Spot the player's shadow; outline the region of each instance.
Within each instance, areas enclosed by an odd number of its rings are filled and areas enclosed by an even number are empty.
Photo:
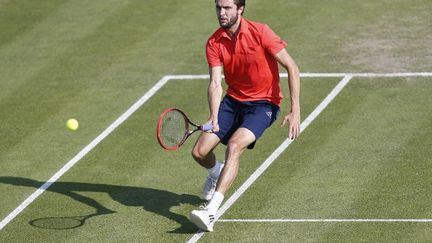
[[[95,192],[106,193],[114,200],[126,206],[142,207],[146,210],[157,214],[163,216],[180,224],[180,228],[168,232],[173,233],[192,233],[196,232],[196,227],[189,221],[187,217],[170,211],[171,207],[183,204],[198,205],[204,201],[198,197],[193,195],[183,194],[180,195],[172,192],[150,188],[140,187],[101,184],[70,182],[56,182],[49,187],[47,191],[53,192],[68,196],[73,199],[96,209],[96,213],[90,215],[93,217],[102,215],[115,213],[116,212],[107,208],[92,198],[79,194],[79,192]],[[5,177],[0,176],[0,183],[21,186],[39,188],[45,183],[31,179],[19,177]],[[28,223],[32,224],[33,220]]]

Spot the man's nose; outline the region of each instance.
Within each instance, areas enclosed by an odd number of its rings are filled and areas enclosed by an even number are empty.
[[[226,14],[226,10],[222,8],[220,10],[220,14],[221,16],[225,16]]]

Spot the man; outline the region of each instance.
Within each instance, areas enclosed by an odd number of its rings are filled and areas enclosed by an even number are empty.
[[[300,132],[300,105],[299,101],[300,89],[299,71],[297,65],[284,48],[288,45],[278,37],[267,25],[246,20],[242,17],[245,7],[245,0],[215,0],[216,11],[220,27],[208,40],[206,48],[206,53],[209,66],[210,78],[208,89],[208,99],[210,111],[209,123],[213,125],[212,131],[200,135],[192,151],[193,158],[201,165],[209,170],[209,175],[204,187],[203,197],[210,201],[207,206],[199,210],[193,210],[190,215],[190,219],[201,229],[207,231],[213,231],[213,221],[226,193],[232,184],[238,173],[240,156],[246,148],[252,149],[256,141],[263,133],[276,119],[282,98],[279,82],[279,76],[278,63],[286,69],[289,77],[288,81],[291,100],[291,110],[284,118],[281,125],[289,124],[288,138],[294,139],[298,137]],[[225,163],[217,162],[213,150],[221,142],[226,145]],[[221,103],[222,89],[222,70],[224,73],[226,82],[228,86],[227,93]]]

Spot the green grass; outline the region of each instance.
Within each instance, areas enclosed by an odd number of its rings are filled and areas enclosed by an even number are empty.
[[[166,74],[207,74],[204,48],[206,39],[217,27],[213,1],[148,0],[144,1],[59,1],[0,1],[0,168],[0,221],[89,143]],[[354,78],[331,104],[224,215],[225,219],[260,218],[431,218],[431,116],[430,111],[432,84],[429,78]],[[176,242],[188,240],[197,230],[187,219],[188,213],[203,201],[198,198],[206,172],[193,162],[189,153],[196,135],[177,152],[162,151],[155,139],[155,121],[164,108],[174,106],[184,109],[195,121],[204,121],[208,116],[206,100],[207,80],[172,80],[145,104],[0,232],[0,242]],[[281,1],[248,0],[245,17],[267,23],[289,44],[288,51],[295,59],[303,72],[379,72],[430,71],[432,38],[428,25],[432,4],[425,0],[365,1],[359,2],[333,1]],[[203,237],[203,242],[362,241],[426,241],[431,238],[430,223],[238,223],[218,222],[214,232]],[[286,129],[277,127],[280,119],[262,137],[254,150],[246,152],[242,158],[240,173],[227,198],[240,186],[286,137]],[[341,79],[337,78],[302,78],[302,119],[306,118]],[[29,224],[38,218],[76,216],[99,213],[77,228],[64,230],[38,228]],[[70,116],[79,120],[80,128],[75,133],[66,129],[65,122]],[[282,108],[284,114],[289,106],[287,98]],[[216,150],[219,157],[223,157],[223,146]],[[281,80],[286,96],[286,79]]]
[[[429,79],[419,79],[415,81],[403,79],[365,79],[355,78],[309,129],[306,130],[300,139],[282,155],[244,196],[239,203],[234,205],[224,218],[244,219],[311,218],[361,218],[431,218],[430,180],[431,176],[430,165],[431,152],[429,148],[432,144],[430,126],[431,114],[425,104],[431,101],[428,94],[432,88]],[[251,230],[249,237],[271,241],[274,235],[279,235],[280,239],[324,241],[379,241],[409,239],[425,240],[431,237],[430,225],[418,223],[320,223],[275,224],[268,223],[260,225],[265,228],[265,234]],[[232,223],[221,223],[217,226],[230,228]],[[248,227],[252,223],[237,223],[239,227]],[[419,235],[414,237],[411,232],[417,231]],[[281,227],[289,227],[282,232]],[[214,239],[221,239],[216,234]],[[314,234],[306,234],[309,230]],[[248,205],[246,209],[242,205]]]

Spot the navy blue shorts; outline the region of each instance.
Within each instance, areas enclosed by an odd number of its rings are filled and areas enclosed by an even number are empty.
[[[222,143],[226,145],[233,134],[238,128],[246,128],[254,134],[256,139],[253,143],[248,146],[248,149],[252,149],[255,145],[256,141],[261,137],[265,129],[271,126],[271,125],[277,118],[280,108],[268,101],[256,101],[240,102],[228,96],[225,96],[220,105],[218,116],[218,122],[220,130],[215,134],[220,138]]]

